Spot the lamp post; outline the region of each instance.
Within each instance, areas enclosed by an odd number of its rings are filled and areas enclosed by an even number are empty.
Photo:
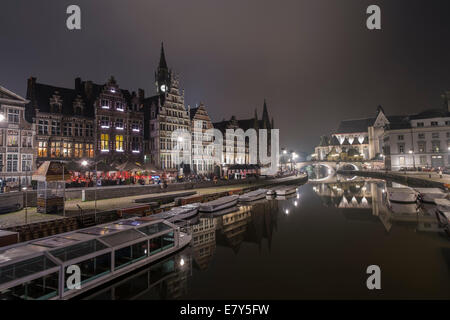
[[[28,218],[27,203],[28,205],[27,198],[27,187],[23,187],[22,189],[25,193],[25,224],[29,223],[28,222]]]
[[[3,174],[3,176],[0,180],[1,181],[0,190],[1,193],[4,193],[5,178]],[[3,113],[0,113],[0,123],[6,122],[5,121],[5,117]],[[4,173],[3,172],[3,167],[4,167],[3,163],[4,162],[0,163],[0,172]]]
[[[98,161],[95,161],[95,167],[94,171],[95,177],[94,194],[94,219],[96,222],[97,206],[97,167]],[[81,163],[83,167],[87,167],[88,163],[88,161],[84,160],[83,159],[82,163]]]
[[[413,162],[413,166],[415,172],[416,169],[415,162],[415,158],[414,151],[412,149],[408,151],[410,152],[408,153],[412,154]]]

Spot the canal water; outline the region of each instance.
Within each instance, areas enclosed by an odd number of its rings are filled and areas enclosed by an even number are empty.
[[[250,206],[241,206],[237,211],[220,216],[200,216],[196,224],[190,227],[193,237],[191,246],[164,260],[147,266],[84,295],[86,299],[262,299],[450,299],[450,238],[439,226],[432,206],[418,207],[414,204],[389,204],[385,196],[386,181],[337,176],[324,182],[311,182],[298,188],[297,193],[288,199],[275,199],[261,201]],[[381,290],[368,290],[366,283],[368,276],[367,267],[371,265],[378,265],[381,270]]]

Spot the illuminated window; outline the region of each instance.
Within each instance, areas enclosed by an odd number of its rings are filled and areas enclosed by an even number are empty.
[[[74,155],[75,157],[80,158],[83,156],[83,144],[79,143],[75,143],[74,148]]]
[[[61,142],[51,142],[51,149],[50,153],[51,157],[60,157],[61,153]]]
[[[104,151],[109,151],[109,134],[101,134],[101,150]]]
[[[115,139],[116,145],[116,151],[122,151],[124,150],[123,145],[123,135],[116,135]]]
[[[40,141],[38,144],[38,156],[41,157],[47,157],[47,142],[44,141]]]
[[[85,145],[86,149],[86,153],[88,157],[93,158],[94,156],[94,145],[89,143]]]
[[[64,142],[63,145],[63,157],[71,157],[72,155],[72,143],[70,143]]]
[[[7,145],[10,147],[17,147],[18,145],[19,134],[18,131],[12,130],[8,130]]]

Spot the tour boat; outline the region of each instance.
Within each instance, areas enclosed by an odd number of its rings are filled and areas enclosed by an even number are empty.
[[[239,197],[239,201],[245,202],[249,202],[265,198],[267,193],[267,189],[258,189],[244,194],[240,196]]]
[[[214,212],[231,207],[235,206],[237,204],[239,197],[238,195],[229,195],[231,196],[227,196],[211,201],[200,204],[200,211],[203,212]]]
[[[142,221],[137,218],[133,218],[87,228],[8,246],[0,249],[0,268],[2,272],[0,282],[0,299],[9,300],[17,299],[28,300],[65,300],[102,285],[116,278],[124,275],[145,265],[170,255],[189,245],[192,239],[191,235],[182,231],[174,224],[165,220]]]
[[[394,187],[388,187],[387,190],[388,198],[390,202],[409,203],[415,203],[417,200],[417,193],[414,189],[406,187],[392,188]]]
[[[438,188],[415,188],[415,190],[419,193],[418,198],[422,201],[428,203],[434,203],[435,198],[436,199],[442,199],[446,197],[448,195],[444,191]]]
[[[291,185],[293,186],[283,186],[276,188],[276,190],[275,191],[277,196],[285,196],[296,192],[297,188],[295,185]]]

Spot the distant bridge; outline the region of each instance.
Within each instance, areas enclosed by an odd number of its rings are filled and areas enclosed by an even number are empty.
[[[341,161],[337,162],[333,161],[304,161],[302,162],[297,162],[296,164],[296,168],[299,169],[311,165],[321,165],[326,167],[334,171],[336,171],[342,169],[346,167],[351,167],[355,170],[360,170],[362,166],[362,162],[351,162]]]
[[[295,166],[297,170],[301,169],[308,166],[314,166],[317,170],[321,166],[325,166],[328,170],[328,176],[323,178],[315,179],[308,179],[311,181],[326,181],[332,179],[337,171],[341,169],[348,168],[355,170],[361,170],[362,163],[347,162],[343,161],[338,162],[328,161],[304,161],[302,162],[297,162]]]

